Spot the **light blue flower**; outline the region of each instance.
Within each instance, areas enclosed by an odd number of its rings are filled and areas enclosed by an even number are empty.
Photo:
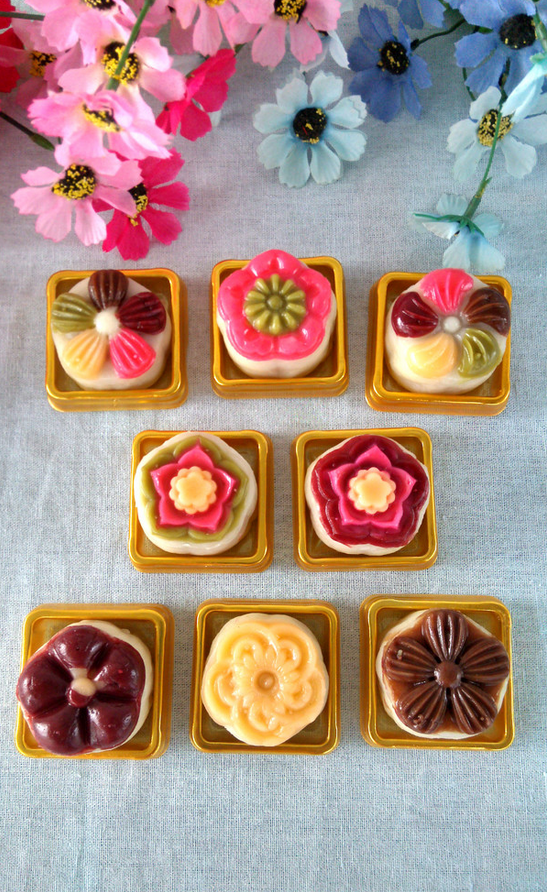
[[[416,0],[385,0],[386,3],[391,6],[398,6],[398,10],[401,20],[409,27],[416,29],[421,29],[424,25],[424,20],[437,27],[441,27],[443,23],[445,8],[439,0],[420,0],[420,6]]]
[[[547,75],[547,52],[533,57],[533,65],[529,72],[517,86],[509,95],[504,105],[506,114],[518,115],[520,119],[526,117],[534,106],[542,91]]]
[[[482,158],[490,152],[497,126],[498,130],[498,144],[504,156],[507,173],[514,177],[521,178],[530,173],[538,161],[535,147],[547,143],[547,94],[538,96],[531,108],[529,116],[522,117],[518,114],[506,114],[506,104],[501,105],[501,120],[498,124],[501,93],[496,87],[490,87],[471,104],[468,118],[458,122],[451,127],[448,139],[448,150],[457,156],[453,171],[456,180],[463,181],[473,174]]]
[[[319,33],[322,44],[322,50],[316,58],[306,65],[301,65],[299,70],[302,72],[310,71],[319,67],[329,55],[338,66],[345,69],[349,69],[349,64],[346,50],[336,30],[324,33],[324,32]],[[353,0],[341,0],[340,5],[340,15],[353,10]]]
[[[437,214],[424,214],[416,213],[412,215],[413,220],[441,238],[454,240],[445,251],[443,255],[443,266],[463,269],[467,271],[473,270],[480,274],[491,274],[503,270],[505,263],[504,256],[489,243],[489,239],[496,237],[501,231],[504,225],[493,215],[488,213],[479,213],[471,220],[464,215],[469,204],[463,196],[444,194],[436,206]]]
[[[330,184],[342,176],[342,161],[356,161],[362,156],[367,142],[364,134],[356,130],[362,125],[367,113],[365,105],[357,95],[342,98],[343,80],[331,74],[319,72],[308,87],[302,76],[297,75],[282,88],[276,91],[277,104],[263,104],[253,118],[254,127],[261,133],[269,134],[258,148],[259,159],[267,169],[279,168],[280,182],[291,187],[302,187],[311,175],[318,184]]]
[[[533,19],[538,8],[532,0],[464,0],[460,6],[460,12],[468,22],[489,32],[477,31],[460,39],[455,46],[457,64],[461,67],[474,69],[465,82],[474,93],[481,93],[491,86],[497,86],[509,62],[509,70],[505,86],[507,92],[512,91],[530,69],[532,56],[541,49]]]

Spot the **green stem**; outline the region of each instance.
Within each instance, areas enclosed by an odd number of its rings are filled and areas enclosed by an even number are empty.
[[[466,82],[467,78],[467,70],[465,67],[461,69],[464,80],[464,85],[466,90],[472,101],[473,101],[477,98],[473,92],[469,87]]]
[[[536,13],[533,18],[534,23],[537,37],[541,44],[544,50],[547,51],[547,29],[540,17],[539,14]]]
[[[41,21],[44,19],[44,15],[33,13],[23,13],[15,11],[8,11],[10,12],[0,11],[0,17],[19,18],[17,19],[37,20]]]
[[[414,50],[421,45],[432,39],[442,36],[449,35],[466,23],[466,21],[462,16],[450,28],[442,31],[435,32],[423,38],[413,40],[411,44],[411,49]]]
[[[152,6],[155,0],[144,0],[143,6],[129,36],[116,68],[114,75],[110,78],[106,85],[106,89],[117,90],[120,82],[118,77],[122,72],[130,52],[132,46],[139,34],[142,23],[151,6]]]
[[[19,130],[24,133],[36,144],[51,151],[54,151],[54,145],[41,135],[33,131],[17,121],[5,113],[0,110],[0,118],[3,119]]]
[[[492,165],[495,152],[497,146],[499,133],[502,119],[501,108],[501,101],[498,110],[496,124],[492,143],[486,168],[483,177],[475,194],[470,201],[465,211],[463,216],[472,219],[480,204],[485,191],[490,181],[489,174]]]

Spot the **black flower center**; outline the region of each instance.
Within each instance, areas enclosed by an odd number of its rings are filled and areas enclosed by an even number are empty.
[[[311,144],[317,144],[326,127],[327,121],[327,116],[321,108],[308,107],[300,110],[293,119],[293,129],[295,134],[301,141]]]
[[[119,125],[117,124],[111,111],[107,110],[91,110],[84,102],[82,109],[85,118],[99,128],[108,132],[118,132],[120,129]]]
[[[57,181],[51,188],[54,194],[73,200],[80,200],[90,196],[94,193],[96,186],[96,178],[92,169],[85,165],[73,164],[64,171],[64,177]]]
[[[490,109],[480,120],[477,133],[478,139],[481,144],[488,147],[492,146],[498,119],[498,111],[495,109]],[[499,126],[498,133],[498,139],[501,140],[513,127],[511,116],[502,116]]]
[[[534,22],[531,16],[522,13],[513,16],[506,20],[501,26],[499,32],[500,40],[511,49],[518,50],[531,46],[536,41],[537,37]]]
[[[147,189],[142,182],[129,190],[130,195],[134,198],[136,205],[136,212],[133,217],[129,218],[132,225],[137,226],[138,224],[138,216],[145,210],[148,205]]]
[[[274,0],[274,13],[287,21],[294,20],[299,23],[307,4],[305,0]]]
[[[383,69],[390,73],[397,76],[403,74],[408,69],[410,62],[406,49],[400,42],[393,40],[385,43],[380,50],[380,61],[377,63],[379,68]]]
[[[55,61],[57,57],[53,54],[45,53],[37,51],[30,51],[30,75],[36,77],[43,77],[46,66]]]
[[[85,4],[94,9],[103,10],[107,10],[112,8],[116,6],[115,0],[84,0]]]
[[[116,74],[116,69],[125,47],[123,43],[119,42],[111,42],[105,49],[102,58],[102,63],[105,70],[109,77],[114,77],[124,84],[128,84],[134,81],[138,78],[140,71],[140,62],[136,53],[130,52],[120,74]]]

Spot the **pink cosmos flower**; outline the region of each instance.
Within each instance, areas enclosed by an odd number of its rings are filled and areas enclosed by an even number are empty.
[[[80,33],[84,67],[66,71],[59,80],[61,88],[77,93],[94,93],[105,86],[114,73],[129,35],[129,31],[113,19],[104,19],[99,12],[92,10],[85,19],[85,32]],[[164,102],[180,99],[184,94],[184,76],[172,68],[172,58],[157,38],[144,36],[137,39],[133,45],[123,70],[119,76],[120,86],[118,91],[122,96],[137,97],[141,88]]]
[[[50,93],[47,98],[33,101],[28,111],[29,117],[36,128],[45,134],[63,138],[63,144],[59,151],[58,161],[64,165],[68,155],[77,155],[83,159],[107,154],[108,149],[127,159],[143,159],[150,156],[165,158],[169,156],[168,137],[155,123],[153,113],[149,106],[141,101],[136,102],[109,90],[102,90],[94,94]]]
[[[72,47],[77,43],[80,35],[81,21],[94,12],[86,1],[78,0],[29,0],[28,5],[45,16],[41,26],[41,32],[53,48],[59,51],[63,51]],[[103,0],[99,8],[94,10],[103,17],[112,19],[121,15],[125,16],[130,28],[137,17],[124,0]]]
[[[15,20],[12,29],[17,40],[12,39],[0,46],[0,65],[16,68],[23,82],[17,87],[16,102],[26,109],[31,101],[39,96],[45,96],[49,90],[57,89],[59,66],[65,63],[65,59],[59,59],[55,53],[54,49],[40,33],[40,22],[20,20]],[[71,58],[76,62],[76,55],[72,54]]]
[[[158,125],[168,133],[175,133],[179,127],[182,136],[193,141],[203,136],[213,128],[208,113],[220,110],[226,100],[228,92],[227,80],[236,72],[236,54],[230,49],[223,49],[197,67],[188,77],[186,83],[186,92],[183,98],[175,102],[168,103],[157,119]]]
[[[101,200],[105,208],[115,208],[127,214],[134,214],[136,209],[135,201],[129,190],[139,182],[139,170],[137,161],[122,161],[112,154],[95,158],[89,158],[82,164],[77,157],[60,173],[44,166],[27,172],[21,176],[28,187],[19,189],[11,196],[20,213],[37,215],[35,231],[56,242],[60,241],[71,231],[73,210],[75,214],[75,233],[86,246],[100,242],[106,235],[106,224],[99,216],[93,206],[94,200]]]
[[[205,56],[213,56],[221,45],[223,31],[232,46],[250,41],[256,34],[257,28],[245,14],[247,7],[253,7],[255,0],[235,0],[235,4],[229,0],[221,0],[212,5],[205,0],[173,0],[173,8],[183,30],[191,27],[197,11],[198,16],[193,33],[193,49]],[[244,15],[238,15],[236,8],[242,11]]]
[[[103,251],[108,252],[117,247],[124,260],[139,260],[148,254],[150,238],[142,222],[145,221],[153,236],[164,244],[169,244],[177,238],[183,228],[174,213],[157,209],[151,205],[167,206],[179,210],[187,210],[189,206],[189,196],[187,186],[178,182],[161,185],[174,178],[179,172],[184,162],[179,153],[173,150],[167,160],[147,159],[139,164],[140,170],[139,183],[130,191],[136,202],[136,212],[129,213],[116,210],[106,230],[107,236],[103,245]],[[100,201],[95,203],[96,210],[107,210]]]
[[[340,0],[251,0],[248,7],[242,11],[249,21],[262,26],[253,42],[252,51],[253,60],[265,66],[276,67],[284,56],[287,28],[289,33],[290,51],[300,63],[305,65],[314,60],[322,51],[322,43],[318,32],[328,32],[334,30],[340,16]]]

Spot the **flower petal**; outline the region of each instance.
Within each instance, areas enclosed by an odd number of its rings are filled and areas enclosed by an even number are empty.
[[[314,78],[310,86],[311,104],[324,108],[336,102],[341,98],[343,89],[343,82],[342,78],[320,71]]]
[[[339,179],[342,173],[342,165],[340,159],[337,154],[330,149],[324,142],[320,142],[316,145],[312,146],[311,151],[312,157],[310,167],[311,175],[317,183],[322,185],[329,184]]]
[[[266,169],[271,169],[281,166],[295,146],[295,141],[286,132],[279,134],[271,134],[260,144],[257,151],[259,159]]]
[[[512,176],[518,178],[522,178],[531,172],[537,162],[537,156],[536,149],[532,146],[520,142],[508,134],[501,142],[501,147],[505,160],[506,171]]]
[[[291,187],[302,187],[308,181],[310,174],[310,165],[308,159],[308,152],[307,147],[300,143],[293,143],[288,153],[281,164],[279,174],[280,182]]]
[[[346,131],[338,130],[333,127],[327,127],[324,138],[327,143],[338,155],[342,160],[349,161],[356,161],[363,155],[366,144],[366,138],[364,134],[359,131]]]
[[[306,82],[300,77],[295,77],[280,89],[276,90],[276,97],[279,108],[288,115],[294,115],[301,109],[307,107],[309,103],[308,96],[308,88]]]
[[[105,363],[108,353],[108,339],[106,335],[101,335],[93,328],[82,332],[78,334],[68,342],[62,353],[62,361],[69,374],[85,380],[92,380],[97,378]]]
[[[115,372],[120,378],[129,379],[141,376],[150,369],[156,359],[156,354],[152,347],[139,335],[132,331],[122,328],[117,335],[110,340],[110,355]]]
[[[294,115],[287,113],[274,104],[268,103],[261,106],[255,114],[253,118],[253,126],[260,132],[265,134],[272,133],[279,130],[288,128],[292,122]]]

